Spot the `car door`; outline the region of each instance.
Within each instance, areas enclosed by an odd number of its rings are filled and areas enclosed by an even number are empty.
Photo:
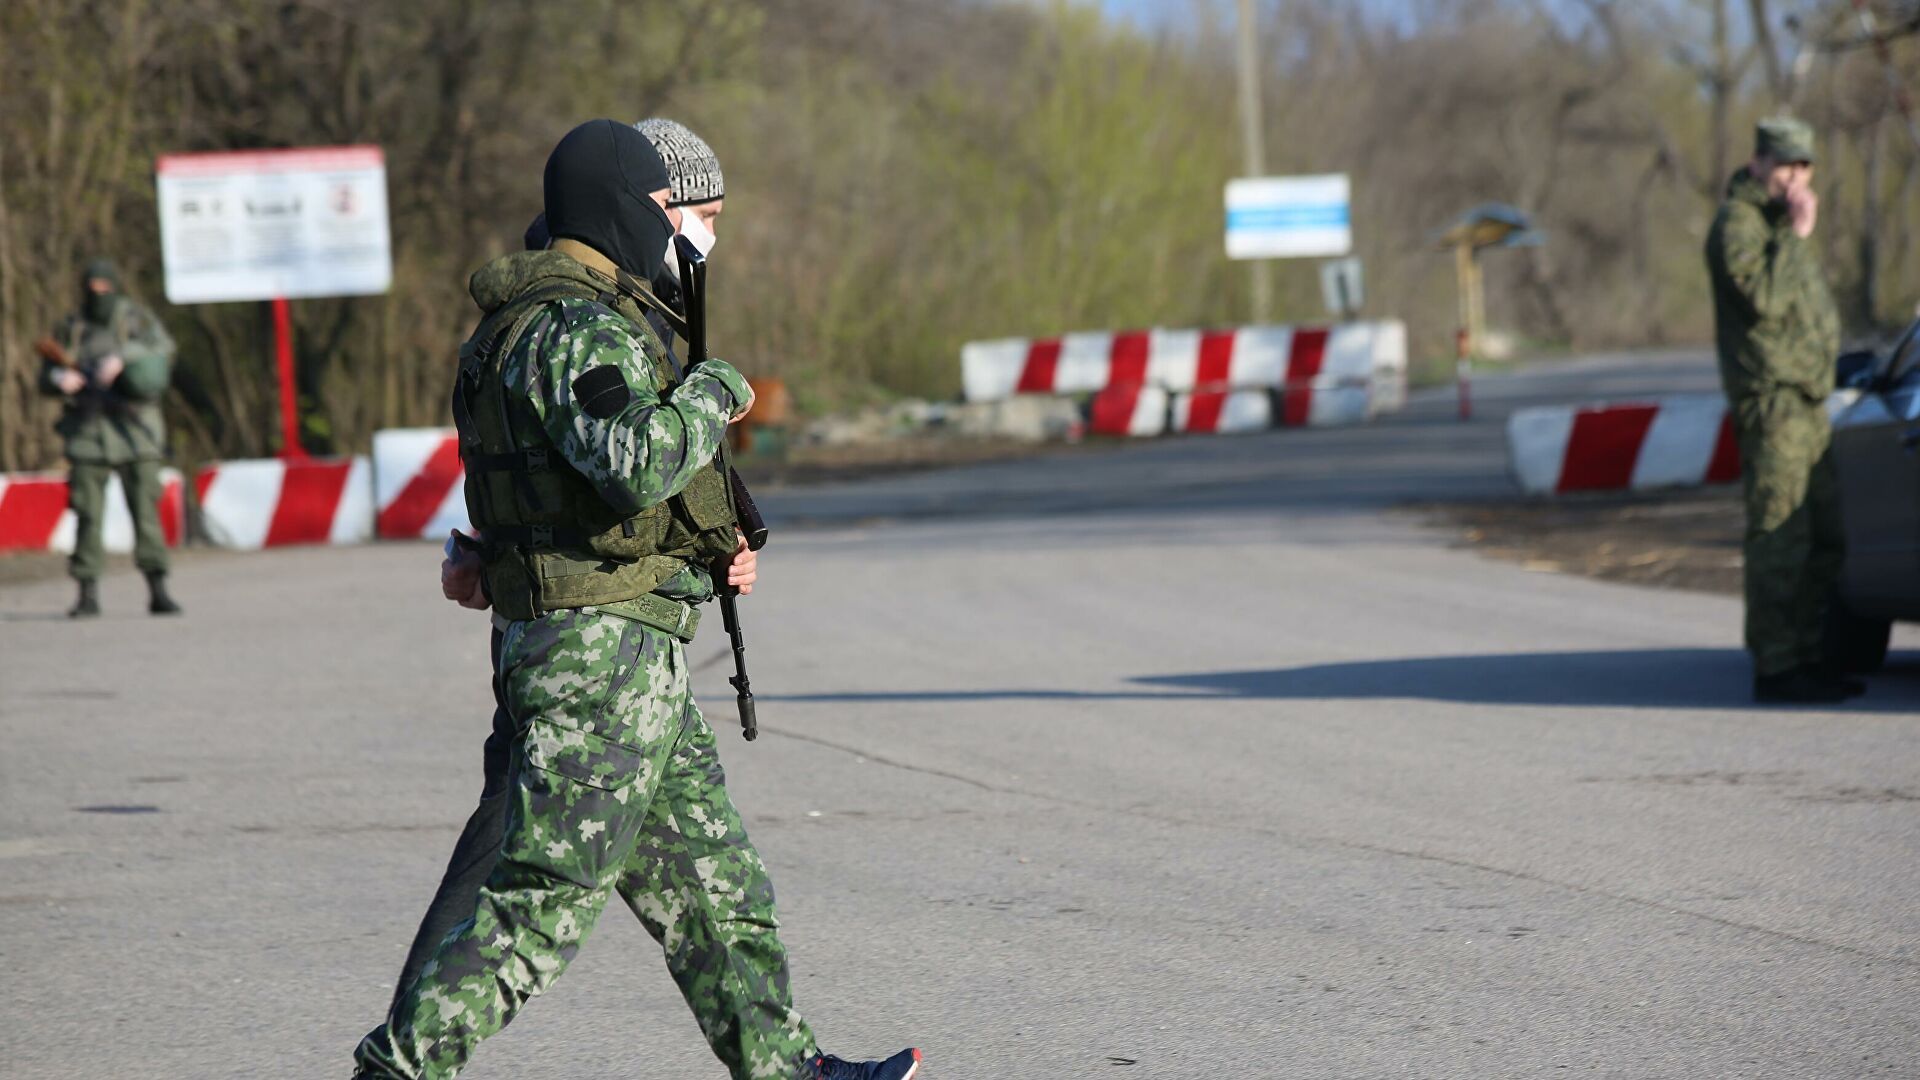
[[[1920,323],[1913,325],[1896,346],[1866,392],[1836,418],[1833,444],[1847,539],[1847,556],[1842,588],[1848,606],[1861,615],[1899,619],[1920,619]]]

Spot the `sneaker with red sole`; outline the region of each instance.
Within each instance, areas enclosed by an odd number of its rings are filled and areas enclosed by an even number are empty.
[[[829,1055],[816,1054],[808,1060],[809,1080],[911,1080],[916,1076],[921,1060],[921,1052],[915,1048],[909,1048],[881,1061],[851,1062]]]

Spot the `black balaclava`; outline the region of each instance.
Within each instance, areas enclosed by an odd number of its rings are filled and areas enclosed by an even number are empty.
[[[101,325],[110,323],[124,288],[121,276],[115,263],[106,258],[96,258],[85,264],[80,281],[82,316],[89,321]],[[89,283],[95,279],[105,279],[111,283],[112,289],[104,294],[93,293]]]
[[[545,217],[551,237],[573,239],[587,244],[642,281],[650,281],[661,273],[666,246],[675,229],[649,193],[671,187],[665,164],[646,137],[630,126],[610,120],[592,120],[572,129],[551,152],[544,173]]]
[[[523,235],[523,244],[526,251],[544,250],[549,246],[551,239],[544,212],[537,215],[530,223]]]

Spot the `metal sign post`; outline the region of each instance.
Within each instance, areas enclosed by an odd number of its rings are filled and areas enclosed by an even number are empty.
[[[298,392],[292,343],[290,309],[286,298],[275,298],[270,302],[274,329],[275,356],[278,381],[281,440],[281,457],[291,460],[298,460],[307,457],[299,438],[299,423],[297,403]]]
[[[1470,387],[1472,361],[1484,334],[1485,312],[1480,253],[1488,248],[1537,246],[1544,242],[1544,235],[1534,229],[1526,213],[1505,204],[1485,203],[1466,211],[1436,235],[1437,248],[1454,254],[1458,284],[1458,325],[1456,333],[1456,376],[1458,387],[1460,420],[1472,418]]]

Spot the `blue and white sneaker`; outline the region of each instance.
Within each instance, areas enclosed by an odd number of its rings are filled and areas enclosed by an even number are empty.
[[[915,1048],[909,1048],[881,1061],[850,1062],[830,1055],[816,1054],[808,1060],[810,1080],[911,1080],[916,1076],[921,1060],[921,1052]]]

